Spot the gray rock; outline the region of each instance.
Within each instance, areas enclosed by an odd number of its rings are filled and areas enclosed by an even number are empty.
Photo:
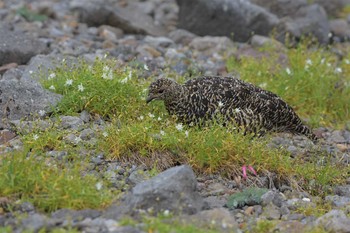
[[[349,39],[350,37],[350,29],[349,25],[347,21],[343,19],[335,19],[329,21],[330,29],[331,32],[334,37],[337,37],[338,40],[342,42],[343,42]]]
[[[280,18],[292,15],[294,13],[299,10],[299,9],[308,5],[308,1],[306,0],[295,0],[291,1],[289,0],[251,0],[251,2],[264,8],[270,12],[274,14]]]
[[[209,54],[221,52],[226,51],[230,49],[234,49],[235,47],[234,43],[227,37],[221,37],[206,36],[202,37],[197,37],[193,39],[189,45],[189,47],[195,50],[206,52]]]
[[[340,15],[338,14],[343,11],[344,7],[346,7],[350,2],[349,0],[331,0],[333,1],[325,0],[315,0],[314,3],[316,3],[322,6],[326,11],[328,15],[332,17],[336,17]]]
[[[14,138],[16,137],[16,133],[13,132],[7,129],[3,129],[5,130],[0,130],[0,145],[3,144],[7,143],[8,142]]]
[[[277,50],[281,51],[286,50],[285,46],[280,42],[274,39],[267,37],[259,35],[254,35],[251,39],[251,45],[256,48],[260,48],[266,46],[268,46],[276,49]]]
[[[44,55],[40,54],[33,57],[30,61],[28,65],[25,69],[23,75],[24,78],[28,78],[33,79],[39,81],[42,79],[48,78],[51,73],[57,68],[61,66],[64,60],[68,67],[73,67],[73,66],[78,64],[78,59],[74,57],[70,56],[65,56],[58,54],[54,54]]]
[[[289,210],[295,210],[299,208],[305,208],[312,207],[316,207],[315,203],[309,202],[311,201],[306,201],[298,198],[294,198],[292,199],[288,199],[285,203]]]
[[[68,155],[68,152],[64,151],[50,151],[46,153],[47,156],[58,159],[59,160],[61,160]]]
[[[188,45],[195,37],[198,37],[195,34],[183,29],[177,29],[173,31],[171,31],[168,35],[168,37],[174,41],[175,43],[179,44],[179,43],[184,45]]]
[[[80,114],[80,119],[83,120],[84,123],[88,123],[90,120],[90,116],[89,112],[88,112],[85,110],[83,110]]]
[[[149,173],[146,171],[139,169],[135,169],[137,170],[132,171],[126,181],[129,184],[133,186],[134,186],[140,183],[149,179],[150,177]]]
[[[218,196],[207,196],[209,197],[205,197],[204,200],[205,204],[207,205],[209,209],[217,208],[221,208],[221,207],[225,206],[226,202],[227,202],[226,198],[225,198]]]
[[[345,141],[345,137],[344,139],[343,132],[340,130],[335,130],[331,133],[330,137],[327,138],[327,141],[335,143],[344,143]]]
[[[140,10],[130,5],[125,7],[121,7],[112,3],[113,2],[108,1],[103,4],[101,4],[99,0],[93,0],[83,1],[75,0],[70,3],[71,9],[78,12],[81,21],[91,26],[110,25],[122,29],[125,33],[138,34],[146,34],[156,36],[161,36],[166,35],[166,31],[161,27],[155,25],[151,17]]]
[[[151,45],[156,48],[161,47],[169,47],[174,46],[174,41],[166,37],[159,37],[147,36],[144,38],[144,42]]]
[[[344,185],[340,186],[336,186],[334,189],[334,193],[340,196],[349,197],[350,197],[350,185]]]
[[[315,223],[317,227],[318,226],[324,227],[324,229],[328,232],[345,233],[349,233],[350,231],[350,219],[346,216],[344,212],[340,210],[331,210],[331,211],[324,215],[318,218]]]
[[[83,140],[89,140],[95,137],[95,133],[92,129],[88,128],[83,130],[82,130],[80,134],[80,138]]]
[[[74,116],[61,116],[59,117],[60,123],[60,127],[64,129],[73,129],[77,130],[81,128],[84,124],[83,120],[81,118]]]
[[[51,121],[43,120],[28,121],[20,120],[11,120],[10,123],[12,127],[15,131],[19,133],[26,134],[31,133],[36,130],[44,131],[49,129],[49,128],[53,127],[53,123]]]
[[[266,218],[268,220],[277,220],[281,218],[281,213],[280,208],[272,204],[269,204],[263,208],[263,213],[261,214],[261,218]]]
[[[327,196],[326,195],[325,200],[331,202],[333,206],[340,207],[345,207],[349,205],[350,205],[350,197],[338,196],[339,195],[334,195],[332,196]]]
[[[141,211],[148,211],[149,213],[156,214],[163,211],[168,211],[176,213],[182,213],[193,214],[201,210],[203,207],[204,202],[200,196],[196,191],[197,183],[194,173],[188,166],[183,165],[181,166],[171,168],[144,182],[138,184],[133,188],[129,194],[127,194],[124,201],[118,205],[110,207],[103,215],[106,218],[117,219],[126,214],[137,214]]]
[[[51,214],[51,218],[57,219],[60,220],[65,220],[74,221],[72,222],[80,221],[87,218],[94,219],[100,216],[101,214],[101,212],[97,210],[89,209],[80,210],[64,209],[59,209]]]
[[[236,41],[245,42],[250,38],[252,34],[267,35],[279,22],[278,18],[261,7],[251,3],[246,0],[233,0],[229,1],[225,0],[215,0],[211,1],[201,0],[194,0],[190,1],[186,0],[177,0],[180,9],[179,14],[179,20],[178,27],[182,28],[202,36],[208,35],[217,36],[226,36]]]
[[[37,214],[32,214],[34,215],[30,215],[26,218],[21,221],[21,225],[20,229],[28,231],[37,232],[41,229],[48,226],[49,222],[49,220],[45,215]]]
[[[277,207],[281,207],[282,205],[286,200],[285,196],[282,194],[278,192],[274,191],[267,191],[261,198],[262,202],[262,206],[266,206],[271,203],[277,206]]]
[[[28,117],[27,118],[31,119],[35,116],[41,115],[41,111],[49,112],[51,111],[51,107],[56,105],[60,99],[61,95],[56,94],[44,89],[43,88],[40,83],[39,83],[34,79],[23,75],[23,71],[19,68],[9,70],[5,73],[0,81],[0,109],[3,111],[0,111],[0,129],[9,123],[7,122],[13,120],[17,120]]]
[[[22,203],[14,206],[14,210],[27,213],[34,212],[35,210],[34,205],[32,203],[28,202],[24,202]]]
[[[188,216],[182,216],[183,222],[188,224],[192,224],[196,226],[199,226],[204,229],[206,228],[210,228],[214,227],[216,229],[220,229],[220,232],[239,232],[239,228],[237,223],[234,217],[227,209],[223,208],[213,208],[215,209],[201,211],[194,215]]]
[[[315,37],[320,43],[325,44],[329,42],[329,38],[330,30],[327,15],[323,8],[317,4],[313,4],[301,8],[297,11],[292,16],[281,19],[277,30],[278,34],[276,38],[281,42],[285,42],[286,33],[289,33],[292,38],[300,39],[304,35],[311,35]]]
[[[278,223],[277,224],[272,232],[276,232],[291,233],[296,233],[305,232],[305,228],[306,228],[305,224],[302,223],[298,221],[282,221]]]
[[[4,28],[0,28],[0,66],[5,64],[14,62],[18,64],[26,64],[30,59],[32,57],[38,54],[45,54],[49,51],[48,46],[44,43],[35,38],[33,38],[23,33],[19,32],[15,32],[8,30]]]

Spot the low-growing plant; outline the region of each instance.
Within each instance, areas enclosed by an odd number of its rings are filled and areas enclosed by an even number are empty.
[[[95,176],[89,175],[81,176],[84,169],[84,163],[72,163],[68,166],[51,163],[43,156],[35,155],[31,155],[26,151],[19,151],[3,155],[0,164],[0,172],[2,175],[0,181],[0,196],[4,196],[31,202],[39,209],[45,211],[53,211],[59,208],[71,208],[75,209],[90,208],[101,208],[106,206],[111,203],[113,194],[106,188],[97,189],[95,185],[98,181]]]

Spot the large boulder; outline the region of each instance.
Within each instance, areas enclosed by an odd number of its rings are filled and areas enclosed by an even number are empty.
[[[350,231],[350,220],[345,214],[342,210],[331,210],[331,211],[324,215],[318,218],[315,222],[316,226],[318,226],[322,227],[328,232],[345,233],[349,233]]]
[[[2,77],[0,80],[0,128],[5,128],[9,127],[9,122],[13,120],[18,120],[24,118],[30,118],[33,116],[37,116],[44,111],[49,112],[52,106],[56,105],[62,96],[44,89],[38,81],[30,76],[33,74],[28,65],[27,69],[20,67],[8,70]]]
[[[197,182],[194,173],[190,167],[183,165],[181,166],[171,168],[144,182],[137,184],[125,198],[125,200],[121,204],[110,207],[103,216],[107,218],[118,219],[124,214],[137,214],[140,210],[155,214],[165,212],[163,211],[168,211],[176,213],[195,214],[203,208],[204,204],[203,200],[197,191]]]
[[[334,17],[338,17],[341,12],[343,11],[346,6],[350,4],[350,0],[315,0],[314,3],[316,3],[322,6],[326,11],[329,16]]]
[[[280,18],[288,16],[290,16],[299,10],[299,9],[308,5],[308,1],[306,0],[292,0],[294,1],[288,0],[251,0],[251,2],[264,8],[270,12],[274,14]]]
[[[80,22],[81,21],[91,26],[110,25],[122,29],[125,33],[138,34],[146,34],[154,36],[163,36],[167,34],[166,30],[163,27],[155,25],[153,19],[148,15],[138,8],[131,5],[128,5],[124,7],[117,5],[107,1],[107,2],[103,4],[98,0],[87,0],[85,1],[75,0],[70,3],[71,9],[79,13]]]
[[[277,40],[284,42],[287,34],[289,34],[293,38],[300,39],[304,35],[312,36],[316,38],[320,44],[325,44],[329,42],[330,28],[327,15],[324,9],[320,5],[316,4],[312,4],[301,8],[290,16],[288,17],[281,18],[280,23],[278,27],[278,31]]]
[[[25,64],[34,56],[38,54],[45,54],[49,52],[47,44],[21,32],[17,32],[11,31],[5,28],[0,28],[0,66],[10,63]]]
[[[178,27],[182,28],[202,36],[208,35],[217,36],[226,36],[236,41],[245,42],[254,34],[267,35],[279,22],[277,17],[261,7],[244,0],[214,0],[210,1],[204,0],[177,0],[179,7],[179,20]]]

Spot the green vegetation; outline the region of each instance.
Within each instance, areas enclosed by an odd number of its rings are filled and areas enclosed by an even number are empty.
[[[209,222],[203,225],[203,223],[196,224],[196,222],[187,223],[187,221],[178,219],[177,217],[173,218],[172,219],[172,215],[168,216],[161,214],[156,217],[145,216],[141,219],[142,225],[141,223],[142,229],[146,232],[169,233],[216,233],[221,232],[216,225]],[[134,226],[141,225],[133,219],[126,218],[120,222],[121,225],[130,226]]]
[[[252,187],[251,188],[247,188],[245,189],[241,192],[236,193],[232,195],[228,198],[227,206],[232,209],[236,209],[238,207],[242,207],[248,204],[252,206],[252,203],[259,204],[261,204],[261,198],[268,190],[269,189]]]
[[[27,153],[21,152],[17,152],[8,154],[2,157],[0,164],[0,172],[2,175],[0,181],[0,196],[10,197],[12,199],[19,199],[32,202],[38,209],[45,211],[53,211],[60,208],[71,208],[75,209],[90,208],[101,208],[107,206],[112,200],[112,194],[106,189],[102,187],[99,191],[96,187],[97,179],[90,175],[85,175],[83,178],[81,173],[84,169],[84,164],[75,162],[66,164],[52,163],[44,156],[27,156]]]
[[[41,22],[47,20],[47,16],[45,15],[39,14],[31,10],[26,7],[22,7],[17,10],[17,14],[21,15],[23,17],[28,21],[39,21]]]

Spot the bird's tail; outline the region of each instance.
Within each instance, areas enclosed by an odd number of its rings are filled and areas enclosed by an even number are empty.
[[[295,133],[299,134],[304,135],[307,137],[315,144],[318,142],[318,138],[311,130],[308,126],[304,125],[298,125],[295,130]]]

